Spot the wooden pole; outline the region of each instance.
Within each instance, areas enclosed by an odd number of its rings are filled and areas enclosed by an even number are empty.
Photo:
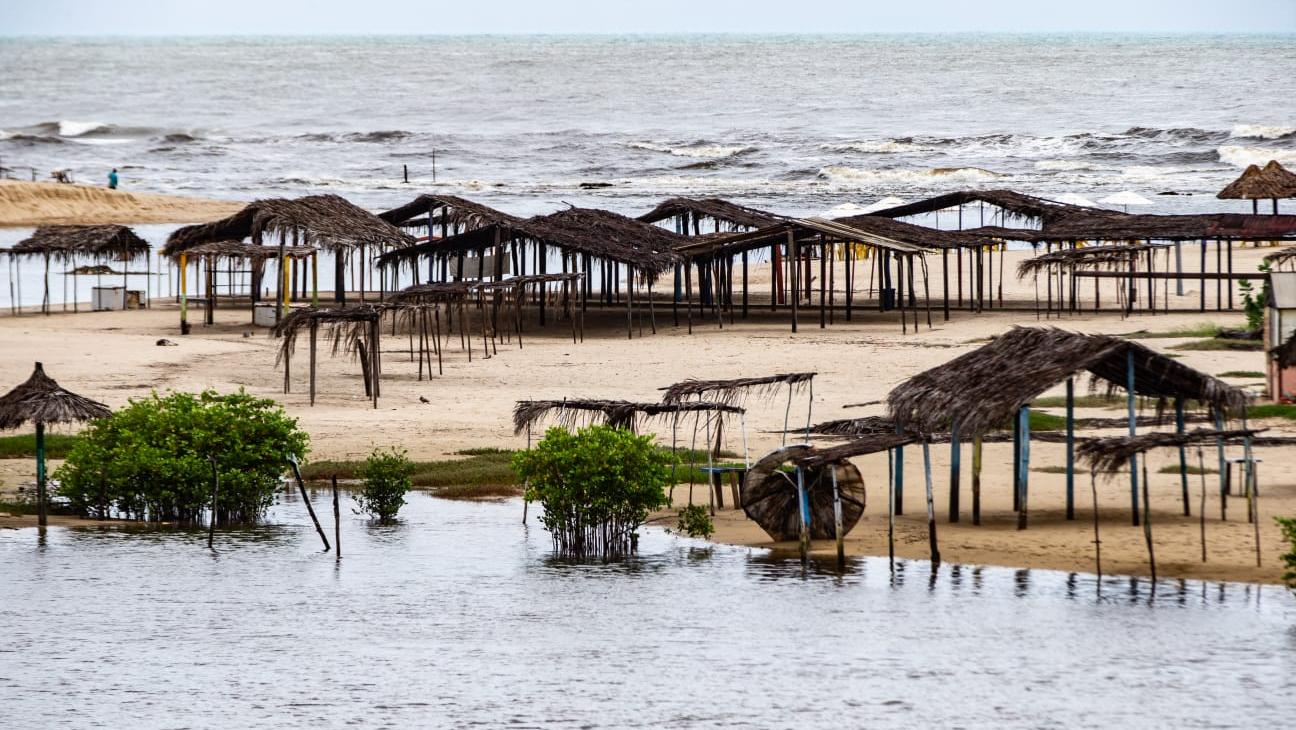
[[[47,496],[46,492],[47,486],[45,456],[45,427],[43,422],[37,422],[35,425],[37,477],[38,525],[44,527],[47,523]]]
[[[1030,409],[1028,405],[1022,407],[1019,413],[1020,425],[1020,468],[1018,474],[1018,486],[1020,498],[1020,508],[1017,516],[1018,520],[1017,529],[1023,530],[1027,529],[1028,515],[1028,498],[1030,451]]]
[[[1183,516],[1191,516],[1190,510],[1186,452],[1185,447],[1181,442],[1178,447],[1179,468],[1181,487],[1181,496],[1183,504]],[[1174,399],[1176,434],[1182,437],[1185,431],[1184,400],[1181,396]]]
[[[888,450],[888,488],[887,492],[888,500],[888,552],[890,568],[894,573],[894,562],[895,558],[894,543],[895,492],[894,485],[894,464],[895,460],[893,450]]]
[[[800,517],[800,555],[803,565],[807,563],[810,546],[810,519],[808,494],[804,484],[804,471],[799,465],[796,469],[798,502]]]
[[[949,523],[957,523],[960,519],[960,488],[961,466],[961,445],[957,420],[953,422],[951,430],[950,443],[951,462],[950,467]]]
[[[299,464],[296,455],[289,455],[288,460],[291,466],[302,498],[326,551],[330,550],[330,545],[314,510],[300,473]]]
[[[1154,592],[1157,578],[1150,510],[1149,494],[1147,472],[1147,459],[1144,459],[1142,464],[1143,474],[1142,490],[1143,508],[1143,527],[1145,540],[1148,553],[1153,592]],[[1133,468],[1133,461],[1130,466]]]
[[[218,466],[217,461],[214,455],[209,455],[208,459],[211,465],[212,475],[212,483],[208,539],[208,548],[213,549],[214,532],[218,517],[218,499],[219,481]]]
[[[180,315],[180,327],[182,335],[187,335],[189,331],[189,327],[187,319],[187,254],[181,253],[179,259]]]
[[[342,554],[340,531],[340,521],[339,492],[337,478],[336,474],[331,476],[332,502],[335,526],[335,553],[336,559],[340,561]]]
[[[932,474],[930,455],[929,439],[924,438],[922,446],[924,463],[926,502],[928,522],[928,530],[930,557],[933,566],[938,566],[941,561],[938,547],[936,522],[933,497]]]
[[[1203,450],[1199,442],[1197,449],[1197,454],[1199,458],[1199,467],[1201,487],[1199,510],[1200,536],[1202,559],[1203,564],[1207,561],[1206,528],[1206,508],[1207,492],[1206,473],[1204,467],[1204,459]]]
[[[1101,585],[1101,544],[1099,528],[1100,522],[1098,503],[1098,496],[1096,486],[1096,473],[1091,471],[1092,510],[1094,533],[1095,559],[1095,571],[1098,581],[1100,587]]]
[[[1066,520],[1075,520],[1075,496],[1074,492],[1075,450],[1074,388],[1074,378],[1068,378],[1066,385]]]
[[[982,459],[982,438],[980,433],[974,435],[972,457],[972,513],[973,525],[979,526],[981,522],[981,481]]]
[[[798,248],[793,230],[788,230],[788,236],[789,258],[791,270],[791,312],[792,316],[791,327],[793,333],[797,333],[798,327],[800,265]]]
[[[829,467],[833,489],[834,509],[834,532],[836,544],[837,559],[839,568],[844,568],[845,564],[843,518],[841,500],[835,465],[830,463]]]
[[[1128,429],[1130,438],[1136,436],[1135,384],[1135,367],[1133,349],[1128,349],[1127,354],[1127,368],[1126,378],[1128,421]],[[1132,455],[1130,461],[1131,497],[1132,521],[1133,526],[1139,526],[1138,473],[1138,455]]]

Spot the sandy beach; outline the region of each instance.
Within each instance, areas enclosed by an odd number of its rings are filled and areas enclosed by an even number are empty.
[[[523,345],[499,343],[497,354],[483,359],[479,337],[471,364],[456,343],[446,351],[445,375],[420,382],[404,335],[384,338],[383,393],[377,410],[364,398],[355,363],[342,357],[321,359],[318,404],[308,405],[304,359],[295,360],[291,393],[283,394],[283,373],[274,366],[278,342],[251,324],[247,308],[218,309],[214,327],[196,326],[188,338],[178,335],[178,312],[172,302],[158,300],[152,310],[0,317],[0,369],[7,382],[21,380],[38,358],[59,381],[114,408],[151,390],[239,389],[280,401],[312,436],[312,459],[358,459],[375,446],[401,445],[416,459],[441,459],[469,446],[523,447],[526,439],[511,432],[511,408],[518,399],[577,397],[657,399],[658,389],[688,377],[721,378],[816,370],[812,420],[884,414],[883,406],[843,407],[882,400],[890,389],[912,375],[961,354],[1014,325],[1044,324],[1029,308],[973,314],[956,310],[947,323],[934,311],[932,328],[902,335],[895,313],[857,312],[854,320],[819,329],[816,311],[805,314],[798,334],[791,334],[786,313],[753,310],[750,320],[721,328],[699,317],[692,335],[672,324],[668,304],[657,307],[658,334],[625,338],[623,309],[590,312],[585,342],[573,344],[566,323],[529,327]],[[986,444],[982,526],[970,525],[969,460],[965,450],[961,522],[948,524],[948,446],[932,446],[940,550],[944,561],[1094,572],[1091,486],[1086,472],[1077,478],[1077,521],[1064,520],[1064,475],[1041,470],[1064,463],[1060,444],[1033,445],[1029,530],[1018,532],[1010,505],[1011,444]],[[1296,481],[1287,467],[1291,447],[1262,448],[1260,530],[1263,564],[1257,568],[1252,533],[1240,498],[1231,499],[1228,522],[1220,522],[1216,475],[1207,475],[1207,563],[1201,563],[1197,519],[1200,477],[1190,480],[1193,517],[1183,517],[1177,475],[1155,473],[1175,458],[1169,453],[1153,454],[1152,503],[1160,575],[1276,583],[1282,546],[1272,516],[1296,514]],[[1128,480],[1098,482],[1104,572],[1140,574],[1148,570],[1142,531],[1128,525]],[[1125,334],[1142,330],[1164,333],[1209,322],[1241,326],[1241,313],[1185,312],[1122,318],[1114,313],[1076,315],[1046,323],[1080,331]],[[846,540],[850,555],[886,554],[885,455],[856,459],[870,491],[866,515]],[[897,555],[921,559],[928,556],[920,447],[906,448],[905,514],[897,520]],[[754,459],[779,445],[784,402],[748,402],[748,450]],[[1212,374],[1263,369],[1262,356],[1257,352],[1175,351],[1185,363]],[[726,488],[726,506],[718,512],[716,541],[770,547],[770,539],[732,505]],[[27,460],[0,462],[4,490],[33,477]],[[1005,281],[1007,300],[1026,307],[1034,282]],[[1247,248],[1236,252],[1238,270],[1252,266],[1266,250]],[[1190,337],[1143,340],[1157,349],[1174,348]],[[1121,416],[1123,410],[1078,409],[1077,416]],[[725,448],[742,453],[742,440],[731,427]],[[805,398],[797,398],[793,422],[804,419]],[[669,423],[649,427],[669,443]],[[1246,377],[1228,381],[1252,388],[1262,379]],[[1006,262],[1009,272],[1026,252],[1013,251]],[[676,503],[687,503],[687,487],[674,490]],[[1281,422],[1263,424],[1279,434],[1291,431]],[[1188,287],[1180,306],[1195,302],[1196,291]],[[156,347],[160,336],[179,342],[177,347]],[[705,502],[707,492],[698,485],[693,499]],[[832,543],[821,543],[815,552],[832,552]]]
[[[124,224],[147,223],[185,223],[204,222],[230,215],[243,207],[240,202],[184,196],[137,192],[76,184],[0,180],[0,226],[34,226],[52,224]]]

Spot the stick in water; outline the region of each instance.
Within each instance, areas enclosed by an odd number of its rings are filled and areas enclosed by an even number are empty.
[[[331,550],[330,545],[314,510],[300,473],[299,464],[295,455],[290,455],[288,460],[291,465],[302,498],[305,503],[309,514],[324,545],[325,551]]]
[[[332,503],[335,522],[335,551],[336,559],[340,561],[342,554],[341,548],[340,525],[339,492],[336,474],[331,476],[332,496]]]
[[[212,481],[211,510],[209,523],[208,546],[210,550],[213,546],[214,532],[217,519],[217,502],[219,482],[217,463],[215,456],[208,457],[212,467]]]

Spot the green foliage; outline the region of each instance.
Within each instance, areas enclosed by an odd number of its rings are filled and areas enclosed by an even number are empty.
[[[1237,371],[1228,371],[1217,374],[1216,377],[1227,378],[1262,378],[1266,377],[1266,373],[1259,371],[1254,371],[1241,370]]]
[[[1286,404],[1257,404],[1248,406],[1247,410],[1248,418],[1254,419],[1279,418],[1289,420],[1296,420],[1296,405]]]
[[[363,483],[362,491],[354,497],[362,512],[368,513],[383,524],[393,523],[399,510],[405,503],[404,497],[411,487],[411,476],[414,471],[414,466],[407,456],[407,452],[393,447],[386,451],[375,449],[369,455],[360,472]]]
[[[1153,331],[1141,330],[1123,335],[1127,339],[1191,338],[1213,338],[1219,336],[1223,329],[1219,324],[1204,322],[1196,325],[1185,326],[1166,331]]]
[[[553,538],[556,551],[563,555],[578,558],[601,557],[606,559],[631,552],[637,539],[636,531],[651,512],[668,504],[665,490],[669,477],[670,453],[653,446],[651,435],[639,436],[627,431],[601,426],[591,426],[572,433],[559,427],[551,428],[533,450],[520,452],[512,458],[519,479],[527,482],[526,498],[544,505],[542,522]]]
[[[273,400],[255,398],[243,392],[222,395],[210,390],[199,394],[179,393],[135,399],[124,408],[96,422],[83,432],[54,476],[61,482],[59,493],[69,499],[78,513],[156,521],[196,521],[210,505],[212,467],[208,456],[216,458],[220,478],[216,519],[219,524],[257,521],[271,504],[289,455],[305,456],[309,439]]]
[[[1265,303],[1268,297],[1269,286],[1266,280],[1261,292],[1255,292],[1253,283],[1249,280],[1239,280],[1238,287],[1242,295],[1243,309],[1247,323],[1247,328],[1252,331],[1258,331],[1263,327],[1264,311]],[[1259,271],[1268,273],[1271,269],[1269,262],[1264,261],[1258,267]]]
[[[0,437],[0,458],[20,458],[29,459],[35,457],[35,433],[29,433],[10,436]],[[77,441],[78,435],[56,434],[46,432],[45,437],[45,445],[46,457],[50,459],[63,459]]]
[[[705,506],[699,505],[690,505],[681,509],[678,514],[678,529],[691,537],[700,538],[709,538],[714,532],[714,525]]]
[[[1263,351],[1263,345],[1260,341],[1228,338],[1209,338],[1189,341],[1172,346],[1168,349],[1182,351]]]
[[[1283,537],[1287,542],[1290,550],[1281,556],[1286,570],[1283,576],[1289,587],[1296,591],[1296,518],[1275,518],[1281,529]]]

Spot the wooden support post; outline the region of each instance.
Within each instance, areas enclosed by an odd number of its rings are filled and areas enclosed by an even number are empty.
[[[180,319],[180,327],[182,336],[189,334],[189,325],[187,319],[187,254],[181,253],[179,257]]]
[[[950,440],[950,451],[951,455],[950,474],[949,514],[948,518],[950,523],[956,523],[960,521],[960,488],[961,466],[961,444],[959,436],[959,430],[957,420],[952,424]]]
[[[904,446],[897,446],[895,450],[894,483],[894,499],[895,503],[894,512],[897,515],[904,515],[903,497],[904,491]],[[898,434],[903,432],[898,425],[896,431]]]
[[[1149,558],[1150,573],[1153,593],[1155,592],[1157,578],[1150,510],[1147,468],[1147,459],[1145,458],[1142,465],[1143,471],[1142,493],[1143,507],[1143,513],[1142,518],[1144,535]],[[1134,468],[1134,464],[1131,460],[1131,468]]]
[[[932,475],[929,444],[929,439],[924,438],[922,443],[924,464],[926,502],[928,522],[928,530],[930,557],[933,567],[938,566],[941,561],[938,545],[936,520],[935,516],[933,496]]]
[[[36,422],[35,427],[37,477],[38,526],[43,527],[47,525],[47,482],[45,456],[45,426],[43,422]]]
[[[834,506],[834,532],[838,565],[839,569],[844,568],[845,564],[843,517],[840,492],[837,477],[835,464],[829,464],[833,492]]]
[[[950,302],[949,279],[949,265],[948,248],[942,249],[942,273],[943,295],[943,320],[947,322],[950,318]]]
[[[1130,438],[1136,436],[1136,419],[1135,366],[1133,350],[1127,349],[1126,378],[1128,421],[1128,429]],[[1133,455],[1130,460],[1132,524],[1137,527],[1140,523],[1137,462],[1139,456]]]
[[[309,354],[309,385],[310,405],[314,406],[316,397],[317,365],[317,343],[318,321],[312,317],[311,321],[309,334],[310,340],[309,345],[310,349]]]
[[[1019,502],[1020,508],[1017,514],[1017,530],[1026,530],[1028,522],[1028,502],[1030,451],[1030,409],[1028,405],[1022,407],[1019,413],[1020,424],[1020,463],[1018,484]]]
[[[981,522],[981,481],[982,459],[982,439],[981,434],[974,434],[972,456],[972,513],[973,525],[979,526]]]
[[[1186,450],[1182,442],[1178,447],[1179,468],[1181,487],[1181,497],[1183,504],[1183,516],[1191,516],[1188,482]],[[1176,434],[1182,436],[1185,430],[1184,400],[1181,396],[1174,399]]]
[[[819,284],[819,307],[820,321],[819,325],[821,329],[826,328],[827,322],[827,254],[825,249],[827,245],[824,240],[823,234],[819,235],[819,255],[820,259]]]
[[[794,334],[798,331],[799,292],[800,264],[798,246],[796,242],[794,232],[789,229],[788,234],[789,259],[791,271],[791,329]]]
[[[742,318],[747,320],[749,311],[749,270],[748,251],[743,251],[741,255],[742,287],[742,298],[741,302],[742,310]]]
[[[895,457],[892,450],[888,450],[888,488],[887,492],[888,498],[888,554],[891,572],[894,572],[894,562],[895,558],[894,543],[895,492],[894,485],[894,469]]]
[[[1066,385],[1066,520],[1075,520],[1075,492],[1074,488],[1075,454],[1074,386],[1074,378],[1068,378]]]
[[[342,554],[340,531],[340,523],[339,491],[336,473],[331,476],[332,500],[335,528],[335,558],[340,561]]]
[[[807,563],[810,546],[810,520],[809,499],[804,483],[804,471],[799,465],[796,469],[798,502],[800,517],[800,555],[803,565]]]
[[[1227,507],[1229,466],[1226,461],[1224,439],[1217,436],[1216,441],[1218,464],[1221,521],[1227,521]],[[1222,431],[1224,427],[1224,421],[1222,412],[1212,406],[1216,431]]]

